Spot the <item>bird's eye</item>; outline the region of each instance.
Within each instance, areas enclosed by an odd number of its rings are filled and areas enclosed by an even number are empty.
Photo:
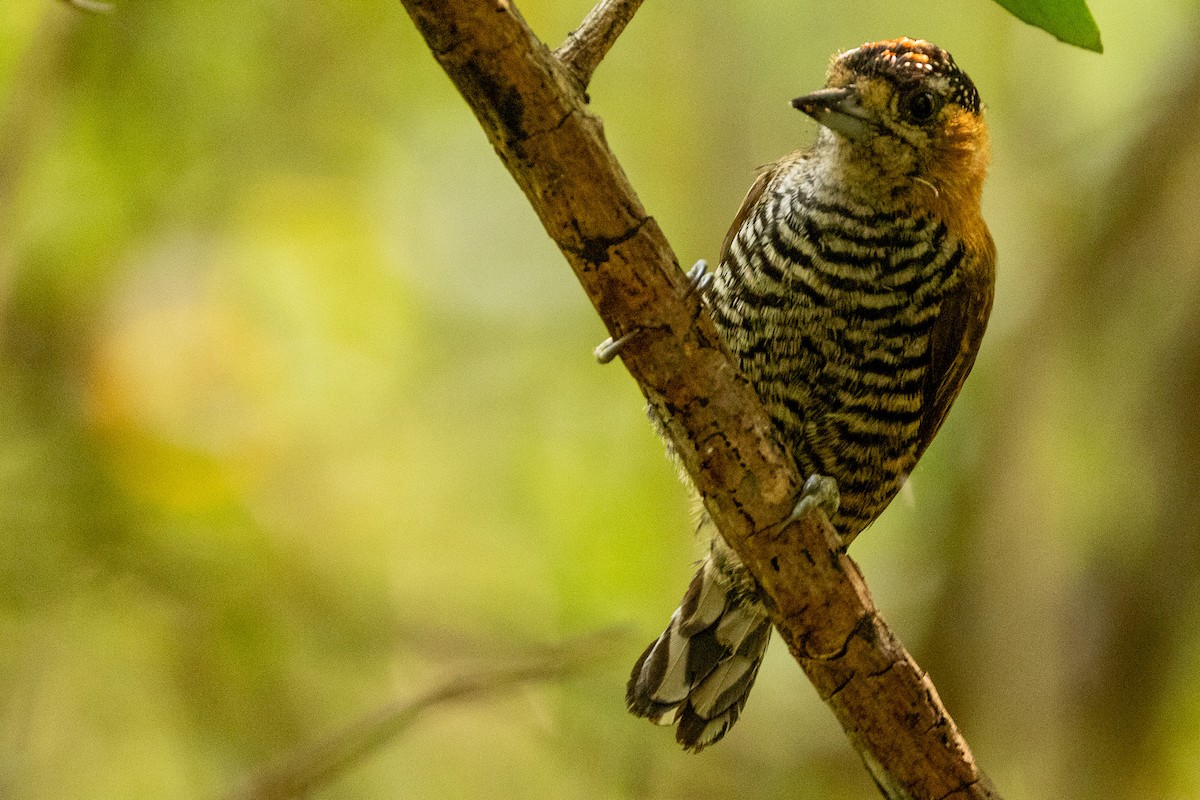
[[[935,116],[941,105],[939,98],[935,95],[927,91],[918,91],[910,94],[903,99],[902,108],[905,115],[910,121],[920,124],[927,122]]]

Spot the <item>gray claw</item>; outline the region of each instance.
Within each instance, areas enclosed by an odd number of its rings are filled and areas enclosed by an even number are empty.
[[[617,357],[628,342],[634,338],[642,332],[643,328],[635,328],[615,340],[611,337],[607,338],[595,348],[594,353],[597,360],[600,364],[605,364],[609,363]]]
[[[807,479],[802,490],[801,496],[792,513],[792,518],[798,518],[809,508],[814,506],[824,511],[827,517],[832,518],[840,507],[840,495],[836,480],[829,476],[814,474]]]
[[[643,328],[635,328],[616,339],[609,337],[594,349],[594,353],[598,362],[602,364],[610,363],[617,357],[628,342],[642,332]],[[685,297],[698,293],[703,301],[711,286],[714,275],[707,271],[707,262],[701,258],[686,273],[689,282]]]
[[[686,295],[689,296],[694,293],[699,293],[703,299],[712,285],[713,278],[713,274],[707,271],[708,264],[704,259],[700,259],[688,270],[686,274],[689,280],[689,286]]]

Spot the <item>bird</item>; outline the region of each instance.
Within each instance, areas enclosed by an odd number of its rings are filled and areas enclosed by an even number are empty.
[[[904,37],[865,44],[833,56],[824,87],[790,103],[820,124],[814,145],[760,169],[724,240],[717,269],[710,276],[693,269],[720,337],[756,391],[806,483],[798,507],[813,501],[825,509],[844,547],[879,516],[903,485],[942,425],[976,358],[993,302],[996,250],[979,206],[990,158],[988,131],[977,87],[946,50],[926,41]],[[770,639],[771,621],[756,582],[702,511],[712,542],[666,631],[646,648],[629,677],[626,701],[631,713],[671,726],[684,749],[697,752],[721,739],[740,716]]]

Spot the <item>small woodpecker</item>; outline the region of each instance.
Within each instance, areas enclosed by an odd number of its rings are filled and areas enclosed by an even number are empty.
[[[979,209],[989,157],[988,133],[977,88],[946,51],[925,41],[904,38],[864,44],[834,57],[825,87],[791,102],[821,125],[815,145],[763,168],[732,223],[706,298],[719,334],[758,393],[802,475],[847,545],[886,508],[935,436],[974,362],[992,305],[996,251]],[[755,581],[707,519],[713,543],[668,627],[637,661],[628,684],[627,705],[633,714],[676,727],[676,739],[695,752],[721,739],[740,715],[769,641],[771,625]]]

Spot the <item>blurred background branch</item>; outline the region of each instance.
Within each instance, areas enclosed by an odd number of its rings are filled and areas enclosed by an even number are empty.
[[[488,697],[532,682],[560,679],[595,662],[612,657],[631,641],[628,630],[607,630],[580,637],[513,665],[493,666],[463,673],[448,679],[414,697],[391,703],[335,733],[281,759],[248,779],[242,788],[229,795],[230,800],[281,800],[307,796],[331,783],[392,742],[415,723],[421,715],[443,704]]]
[[[61,0],[67,5],[76,9],[94,13],[108,13],[112,11],[114,7],[111,3],[103,2],[99,0]]]

